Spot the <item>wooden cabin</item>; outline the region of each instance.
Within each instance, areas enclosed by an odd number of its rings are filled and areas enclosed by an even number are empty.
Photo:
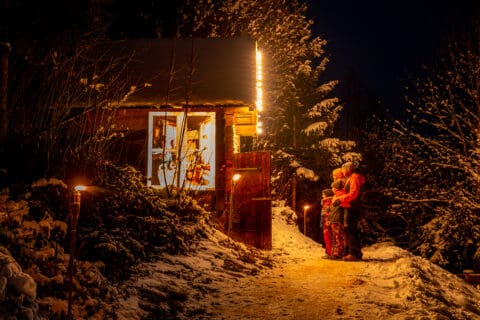
[[[263,80],[261,55],[254,40],[247,38],[190,38],[186,39],[161,39],[120,41],[112,43],[112,52],[129,58],[124,72],[135,90],[119,103],[114,122],[116,130],[129,133],[129,145],[122,148],[130,163],[145,173],[148,185],[154,188],[162,188],[173,185],[188,189],[212,211],[222,213],[224,231],[233,237],[246,243],[265,249],[271,248],[270,167],[270,152],[254,152],[252,148],[260,128],[260,119],[263,106]],[[242,175],[238,181],[233,181],[234,173]]]

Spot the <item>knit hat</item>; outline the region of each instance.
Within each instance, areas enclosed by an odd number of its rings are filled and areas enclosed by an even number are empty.
[[[340,190],[344,188],[344,181],[340,179],[335,180],[331,185],[331,188],[334,189]]]
[[[326,197],[330,197],[334,196],[334,194],[332,190],[330,189],[325,189],[322,191],[322,195],[323,193]]]

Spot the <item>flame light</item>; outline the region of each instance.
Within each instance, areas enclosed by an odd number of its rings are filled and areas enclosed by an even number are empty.
[[[304,215],[303,219],[304,223],[304,232],[303,232],[305,236],[307,233],[307,212],[310,207],[309,205],[304,205],[303,210],[304,208]]]
[[[74,190],[77,191],[86,191],[87,189],[87,187],[83,185],[78,185],[74,187]]]

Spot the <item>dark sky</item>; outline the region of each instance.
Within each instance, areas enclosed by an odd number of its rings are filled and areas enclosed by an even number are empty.
[[[480,0],[437,1],[431,0],[406,0],[402,1],[368,0],[363,1],[353,0],[336,1],[310,0],[311,15],[315,21],[315,33],[328,41],[327,53],[332,58],[328,68],[330,77],[341,80],[345,78],[346,74],[353,71],[356,77],[370,89],[381,97],[388,104],[397,104],[401,95],[402,79],[415,73],[416,66],[420,63],[428,62],[438,50],[440,39],[445,38],[452,25],[465,22],[474,8],[480,7]]]

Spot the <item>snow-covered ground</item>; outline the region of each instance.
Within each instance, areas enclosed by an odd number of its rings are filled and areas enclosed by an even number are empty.
[[[325,251],[320,244],[302,235],[293,222],[295,214],[279,202],[273,206],[273,250],[261,251],[248,248],[231,240],[221,233],[212,229],[210,237],[200,243],[195,253],[188,256],[164,256],[158,261],[143,265],[136,276],[120,290],[130,296],[122,300],[117,313],[120,319],[329,319],[480,319],[480,290],[466,283],[461,279],[424,259],[415,256],[389,243],[379,243],[364,249],[364,260],[359,262],[347,262],[322,259]]]

